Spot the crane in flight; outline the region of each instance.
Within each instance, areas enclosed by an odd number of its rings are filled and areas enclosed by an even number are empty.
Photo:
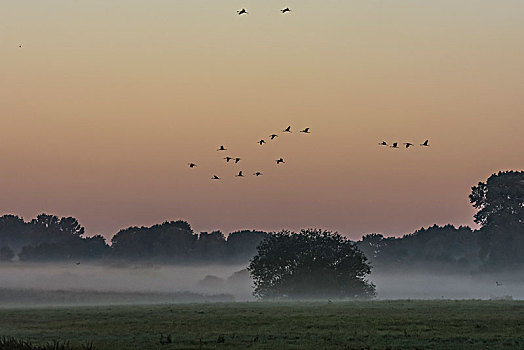
[[[395,142],[392,144],[393,145],[389,147],[393,148],[400,148],[398,146],[398,142]]]
[[[310,130],[309,126],[308,128],[304,128],[306,129],[300,131],[300,132],[305,133],[310,133],[309,128]]]
[[[429,146],[429,140],[425,140],[424,143],[420,144],[420,146]]]
[[[280,158],[276,160],[276,163],[277,165],[281,163],[285,163],[286,162],[282,159],[284,158]]]
[[[277,137],[279,136],[275,134],[272,134],[269,136],[271,140],[272,140]]]
[[[188,166],[191,168],[193,168],[197,166],[195,163],[190,162],[189,164],[188,162]]]
[[[282,131],[285,132],[291,133],[291,126],[288,126],[287,128]]]
[[[281,10],[280,11],[284,14],[287,12],[291,12],[291,10],[287,7]]]
[[[266,143],[265,140],[261,139],[261,140],[257,142],[261,145],[262,145]]]
[[[240,172],[236,175],[234,176],[239,177],[244,177],[243,172],[244,171],[238,171]]]
[[[248,14],[248,13],[243,7],[242,9],[237,11],[238,15]]]
[[[381,141],[383,142],[379,143],[379,145],[383,146],[387,146],[387,142],[385,141]]]
[[[239,157],[235,158],[235,164],[239,162],[241,159],[242,158],[237,158]]]
[[[219,151],[223,151],[228,150],[222,145],[216,150]]]
[[[220,178],[218,176],[214,175],[213,175],[212,179],[215,180],[220,180]]]
[[[227,160],[225,161],[229,163],[229,161],[233,159],[232,157],[227,156],[223,159]]]
[[[258,172],[253,173],[253,175],[258,176],[256,177],[263,175],[261,172],[257,171]]]
[[[410,148],[408,147],[413,146],[413,144],[408,142],[406,142],[402,144],[406,145],[405,146],[405,148]]]

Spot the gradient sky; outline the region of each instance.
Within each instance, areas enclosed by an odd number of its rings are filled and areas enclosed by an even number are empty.
[[[269,230],[321,227],[336,230],[355,239],[372,231],[397,236],[431,224],[472,224],[473,211],[467,197],[471,187],[497,170],[524,168],[524,4],[523,0],[439,0],[326,0],[248,1],[144,0],[34,1],[17,0],[0,2],[0,213],[16,213],[29,219],[42,212],[78,218],[90,234],[101,233],[108,237],[123,227],[184,218],[198,231],[220,229],[225,232],[249,228]],[[394,150],[377,146],[381,140],[420,143],[429,138],[432,147]],[[255,142],[292,124],[295,132],[260,148]],[[238,166],[226,166],[217,147],[222,144],[232,151],[226,154],[243,158]],[[264,172],[264,176],[239,179],[232,176],[239,170]],[[240,17],[234,12],[244,6],[251,14]],[[277,167],[273,160],[284,156],[288,164]],[[282,16],[278,10],[289,5],[293,12]],[[309,126],[313,134],[305,135],[295,131]],[[191,160],[200,166],[190,171],[186,165]],[[210,181],[212,173],[224,177],[222,181]]]

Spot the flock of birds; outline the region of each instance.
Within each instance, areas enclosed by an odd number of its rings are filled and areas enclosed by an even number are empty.
[[[223,158],[227,163],[232,163],[236,164],[240,162],[243,158],[227,156]],[[276,165],[285,164],[285,160],[281,157],[275,160]],[[219,152],[227,151],[228,150],[224,145],[220,145],[216,151]],[[306,134],[311,134],[310,129],[311,128],[307,127],[299,132]],[[283,130],[282,133],[292,133],[291,126],[289,126]],[[280,136],[274,133],[269,135],[269,140],[273,140]],[[246,177],[242,169],[234,177]],[[261,146],[267,143],[263,138],[256,142]],[[188,163],[189,168],[193,169],[193,168],[197,167],[197,164],[193,162]],[[252,175],[257,177],[263,175],[263,173],[259,171],[255,171]],[[212,175],[211,180],[221,180],[221,177],[216,175]]]
[[[399,148],[399,143],[397,142],[392,143],[392,145],[387,145],[389,144],[385,141],[383,141],[378,145],[384,146],[388,146],[391,148]],[[409,142],[404,142],[403,145],[405,145],[405,148],[408,148],[414,146],[414,144]],[[429,140],[425,140],[424,142],[420,144],[420,146],[427,147],[429,147]]]
[[[248,14],[247,10],[244,8],[240,9],[242,10],[237,10],[238,15],[241,15]],[[291,8],[290,10],[289,7],[284,8],[279,11],[282,12],[284,14],[288,12],[291,12]]]

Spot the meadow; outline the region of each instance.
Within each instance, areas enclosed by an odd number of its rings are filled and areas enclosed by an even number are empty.
[[[109,306],[88,306],[41,308],[0,308],[0,336],[10,336],[42,345],[56,340],[69,341],[72,346],[80,349],[82,345],[91,342],[95,349],[319,349],[524,349],[524,302],[516,301],[402,300],[398,301],[310,302],[274,302],[211,303]]]

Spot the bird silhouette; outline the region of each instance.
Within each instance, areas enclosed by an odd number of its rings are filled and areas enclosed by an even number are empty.
[[[283,132],[287,132],[291,133],[291,129],[290,131],[291,127],[292,126],[288,126],[287,128],[283,130]]]
[[[76,262],[77,267],[79,264],[80,266],[80,262]]]
[[[235,164],[239,162],[241,159],[242,158],[235,158]]]
[[[237,11],[238,15],[247,14],[249,13],[243,8],[244,9],[240,10]]]
[[[261,139],[261,140],[257,142],[261,145],[262,145],[266,143],[265,140]]]
[[[219,148],[219,149],[216,150],[218,151],[222,151],[227,150],[222,144]]]
[[[278,158],[280,159],[276,160],[276,163],[277,165],[281,163],[285,163],[286,162],[282,159],[284,158]]]
[[[243,172],[244,171],[238,171],[240,172],[236,175],[234,176],[239,177],[244,177]]]
[[[288,7],[279,11],[283,12],[281,13],[291,12],[291,11]]]
[[[420,144],[420,146],[429,146],[429,140],[425,140],[424,143]]]
[[[398,148],[398,142],[394,142],[392,146],[389,147],[393,148]]]
[[[228,156],[223,159],[227,160],[225,161],[228,162],[234,158]]]
[[[402,144],[406,145],[405,146],[405,148],[410,148],[408,147],[413,146],[413,144],[408,142]]]
[[[271,139],[272,140],[277,137],[279,136],[275,134],[272,134],[269,136]]]
[[[262,172],[256,171],[258,172],[253,173],[253,175],[257,176],[257,177],[264,174],[260,173]]]
[[[194,163],[190,163],[192,162],[188,163],[189,167],[192,168],[198,166]]]
[[[496,281],[496,285],[498,286],[502,286],[503,284],[503,283]]]
[[[387,142],[385,141],[381,141],[383,142],[379,143],[379,145],[386,146],[387,146]]]
[[[308,128],[304,128],[306,129],[300,131],[300,132],[305,133],[310,133],[309,128],[310,130],[309,126]]]
[[[220,178],[218,176],[214,175],[213,175],[212,179],[215,180],[220,180]]]

